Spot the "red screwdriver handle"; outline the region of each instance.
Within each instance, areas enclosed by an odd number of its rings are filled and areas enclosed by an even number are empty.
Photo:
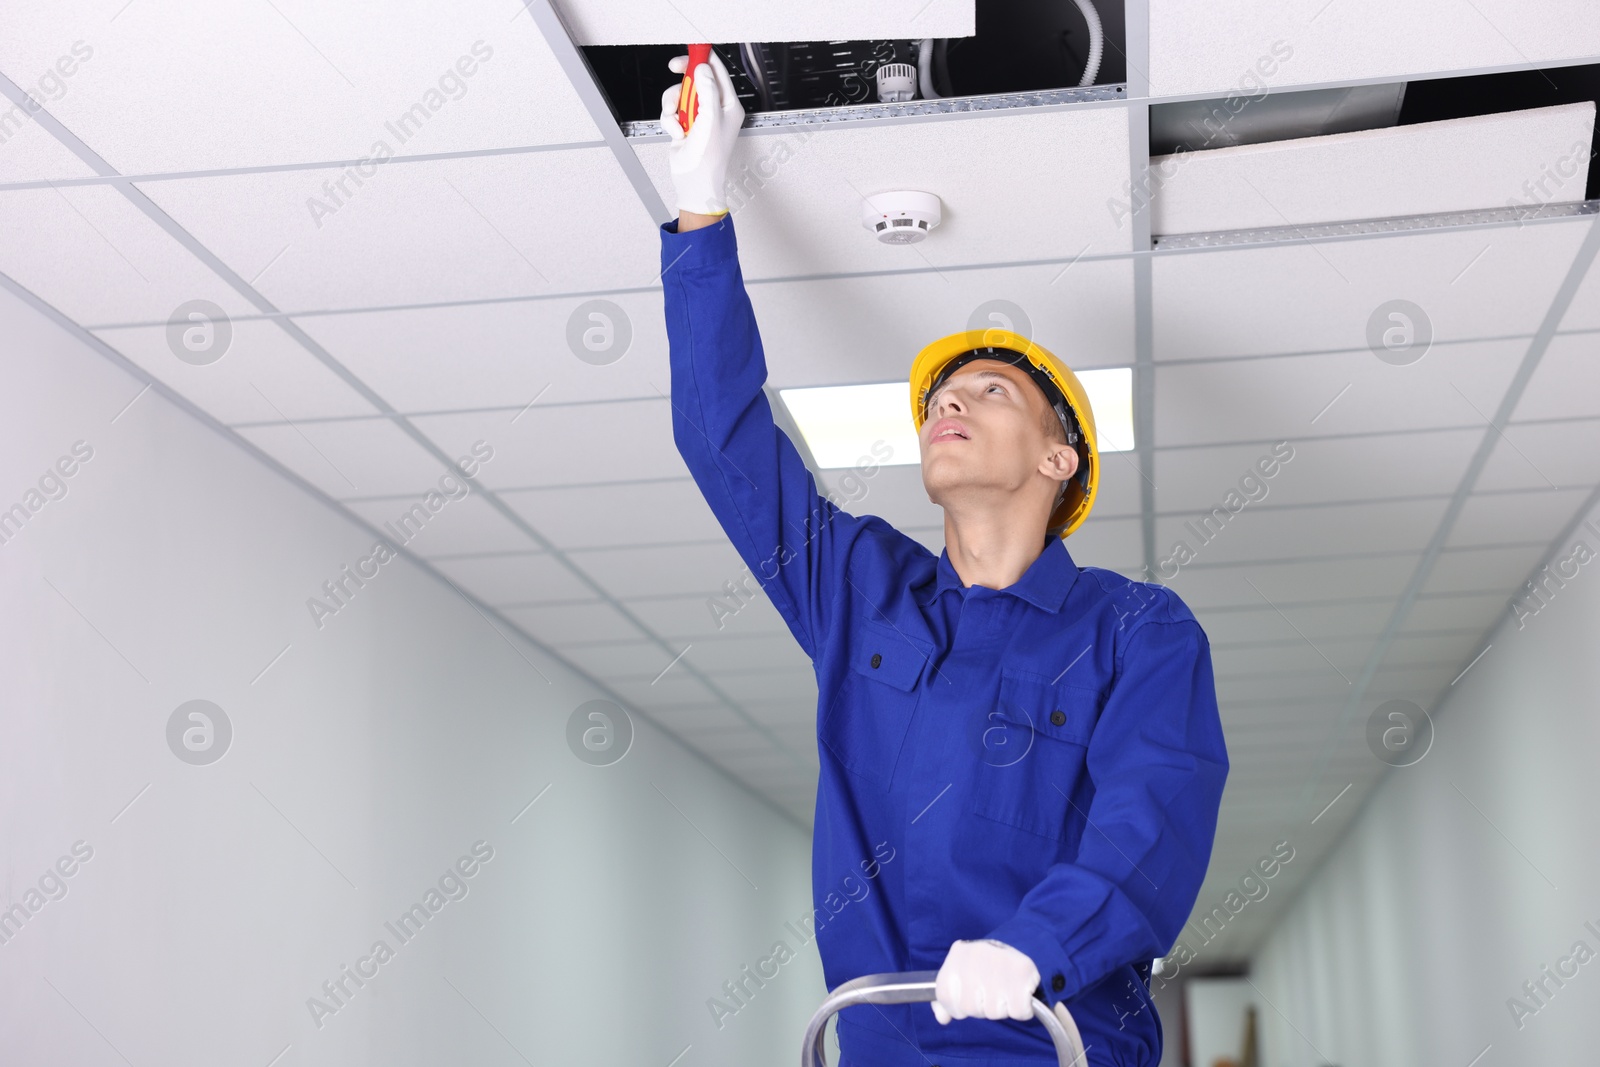
[[[685,133],[687,133],[699,111],[699,101],[694,82],[693,72],[700,64],[709,62],[711,47],[709,43],[688,45],[688,61],[680,91],[678,110],[678,120]]]

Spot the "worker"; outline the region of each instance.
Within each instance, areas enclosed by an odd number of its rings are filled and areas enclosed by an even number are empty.
[[[1170,951],[1195,902],[1210,855],[1227,766],[1206,634],[1172,590],[1074,561],[1063,540],[1087,518],[1100,480],[1093,414],[1082,386],[1068,366],[1030,340],[1002,330],[964,332],[930,344],[911,364],[911,392],[924,488],[943,510],[945,547],[938,556],[876,516],[849,514],[821,496],[795,445],[776,426],[763,387],[768,373],[726,199],[728,165],[745,112],[716,53],[692,72],[700,106],[687,134],[677,118],[678,86],[662,94],[678,217],[659,227],[674,441],[709,506],[816,669],[820,768],[813,833],[813,893],[818,909],[849,875],[875,874],[878,890],[829,915],[816,936],[828,988],[868,973],[937,970],[932,1004],[858,1005],[839,1013],[841,1067],[1034,1067],[1055,1061],[1052,1043],[1031,1009],[1035,996],[1074,1021],[1093,1067],[1158,1064],[1163,1040],[1148,990],[1152,962]],[[668,63],[681,76],[686,55]]]

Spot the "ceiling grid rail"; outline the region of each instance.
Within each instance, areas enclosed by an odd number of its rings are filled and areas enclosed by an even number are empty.
[[[1131,241],[1135,360],[1132,373],[1135,463],[1140,477],[1140,547],[1144,580],[1157,581],[1156,519],[1154,433],[1154,397],[1153,278],[1151,218],[1149,130],[1150,126],[1149,25],[1149,0],[1125,0],[1125,27],[1129,169],[1128,199],[1132,210],[1128,220],[1132,227]]]

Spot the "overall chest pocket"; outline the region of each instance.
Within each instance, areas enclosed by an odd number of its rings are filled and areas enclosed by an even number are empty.
[[[1084,815],[1072,808],[1086,808],[1088,792],[1084,778],[1087,750],[1099,709],[1099,692],[1014,670],[1004,670],[1001,677],[998,702],[984,716],[974,732],[976,757],[971,806],[978,815],[1062,842],[1075,842]]]
[[[819,739],[848,770],[882,790],[888,790],[920,696],[917,685],[928,659],[928,652],[891,626],[866,620],[852,628],[845,654],[848,668],[820,726]]]

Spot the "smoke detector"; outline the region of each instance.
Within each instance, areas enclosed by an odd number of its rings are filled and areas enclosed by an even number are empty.
[[[884,63],[877,68],[876,75],[878,98],[880,102],[900,102],[912,100],[916,94],[918,71],[914,65],[903,63]]]
[[[863,206],[863,226],[875,234],[880,242],[887,244],[909,244],[919,242],[941,222],[941,202],[935,194],[919,191],[893,191],[866,197]]]

